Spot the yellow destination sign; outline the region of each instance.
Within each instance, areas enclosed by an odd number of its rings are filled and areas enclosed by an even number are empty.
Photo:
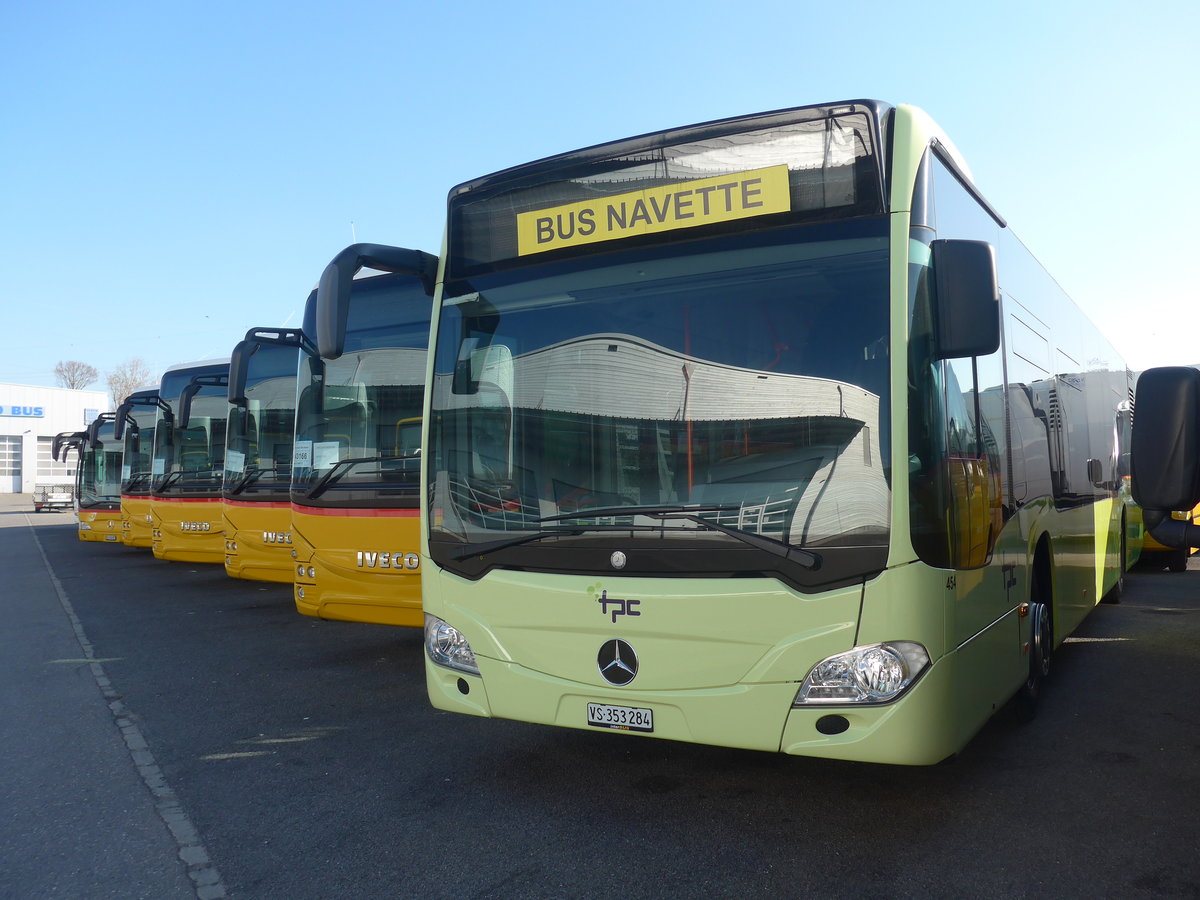
[[[787,165],[781,165],[685,182],[517,214],[518,255],[523,256],[551,250],[790,211],[790,197]]]

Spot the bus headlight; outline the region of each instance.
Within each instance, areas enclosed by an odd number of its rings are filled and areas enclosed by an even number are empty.
[[[924,647],[916,642],[895,641],[861,647],[828,658],[817,664],[806,677],[793,702],[793,707],[820,704],[883,703],[893,700],[906,690],[929,665],[929,656]]]
[[[424,630],[426,650],[431,660],[438,665],[476,675],[480,674],[473,651],[463,635],[447,623],[439,618],[426,614]]]

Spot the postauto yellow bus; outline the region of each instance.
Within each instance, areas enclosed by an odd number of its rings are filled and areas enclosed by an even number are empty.
[[[254,580],[291,583],[293,578],[291,506],[290,501],[291,467],[294,436],[297,364],[302,337],[300,329],[254,328],[235,348],[231,356],[228,395],[230,406],[222,490],[226,573],[232,577]]]
[[[115,439],[122,442],[123,451],[120,486],[121,540],[124,545],[147,548],[152,546],[153,519],[150,513],[153,451],[156,422],[161,403],[157,388],[136,391],[127,396],[118,407],[114,429]]]
[[[222,506],[222,477],[228,413],[228,358],[176,365],[164,372],[158,393],[162,402],[156,422],[152,466],[152,548],[156,558],[174,561],[223,563],[225,554]]]
[[[1142,558],[1143,564],[1149,567],[1166,567],[1171,573],[1186,572],[1191,555],[1196,552],[1196,548],[1186,547],[1178,548],[1165,546],[1148,533],[1144,536]],[[1200,526],[1200,505],[1190,510],[1172,511],[1169,516],[1174,519]]]
[[[1118,476],[1117,408],[1131,388],[1125,363],[1018,241],[980,191],[950,139],[918,108],[855,100],[734,118],[645,135],[521,165],[453,188],[435,312],[424,458],[422,566],[429,697],[438,709],[605,732],[881,763],[932,764],[952,755],[1011,697],[1035,699],[1056,647],[1121,579],[1128,524]]]
[[[79,465],[77,470],[75,491],[79,539],[83,541],[121,543],[122,531],[120,490],[123,453],[123,444],[115,438],[116,414],[102,413],[90,423],[79,446]]]
[[[418,549],[420,436],[430,317],[437,258],[419,251],[359,243],[346,249],[330,263],[306,309],[304,332],[318,352],[302,354],[299,368],[296,431],[291,492],[295,559],[294,592],[299,613],[330,619],[419,627],[423,624]]]

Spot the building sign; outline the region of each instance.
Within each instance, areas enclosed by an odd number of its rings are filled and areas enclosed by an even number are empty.
[[[0,416],[22,417],[29,418],[41,418],[45,417],[45,407],[41,406],[5,405],[0,405]]]

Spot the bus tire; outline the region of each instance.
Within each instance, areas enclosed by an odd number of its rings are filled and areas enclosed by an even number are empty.
[[[1053,649],[1053,630],[1050,592],[1045,583],[1048,574],[1040,566],[1035,564],[1030,595],[1030,619],[1029,666],[1026,680],[1019,690],[1016,698],[1018,715],[1022,720],[1029,721],[1035,717],[1043,681],[1048,676]],[[1042,552],[1038,553],[1038,561],[1042,560]]]

